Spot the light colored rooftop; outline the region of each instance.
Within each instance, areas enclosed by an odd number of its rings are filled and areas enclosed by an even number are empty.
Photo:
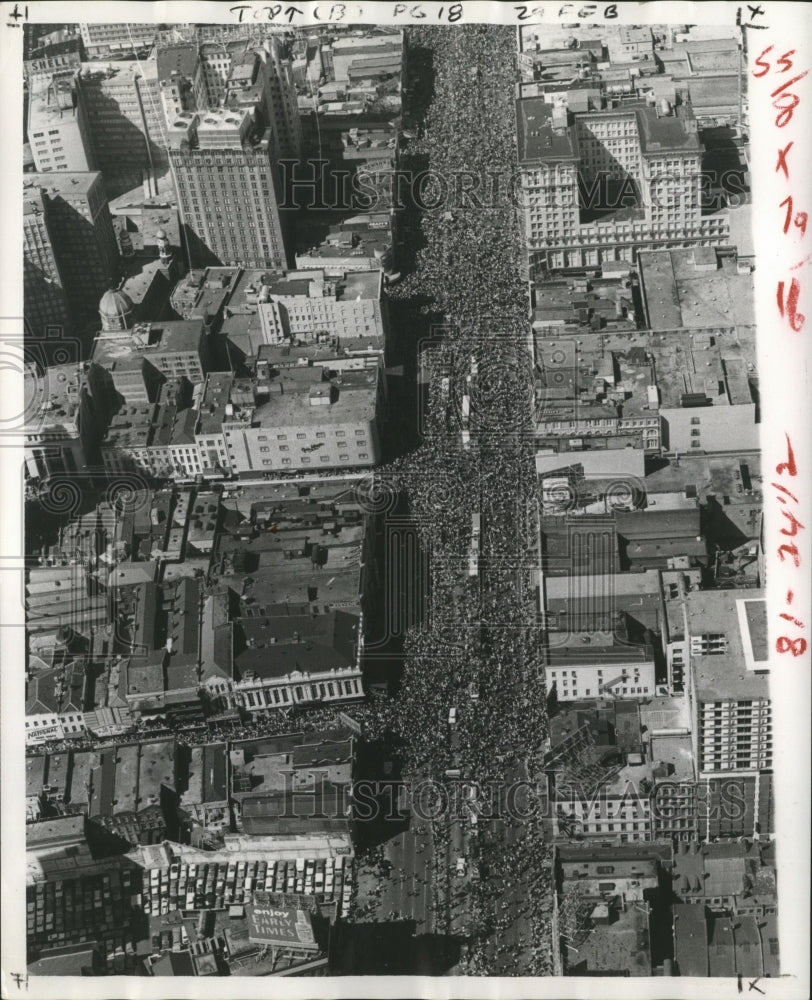
[[[764,612],[764,591],[759,589],[723,590],[690,592],[686,597],[690,633],[693,637],[705,634],[724,634],[727,648],[723,653],[707,654],[691,653],[691,664],[700,701],[769,698],[769,685],[766,673],[769,669],[766,636],[766,616]]]
[[[735,257],[720,257],[715,247],[641,252],[638,259],[651,330],[669,330],[680,327],[691,329],[714,327],[752,326],[754,322],[754,279],[749,270],[739,271]]]
[[[683,780],[690,781],[694,780],[694,769],[691,734],[679,735],[653,736],[651,740],[651,757],[654,764],[663,763],[670,765],[673,769],[668,776],[669,780]]]
[[[300,426],[304,427],[372,421],[375,417],[377,397],[377,370],[347,372],[333,380],[332,402],[328,405],[312,405],[309,388],[315,387],[327,391],[331,387],[329,383],[314,380],[310,387],[305,386],[298,392],[286,392],[280,395],[272,395],[269,401],[256,407],[253,414],[252,427],[275,428]],[[315,369],[319,376],[322,369]]]
[[[158,80],[156,58],[152,56],[139,60],[97,60],[82,62],[80,66],[81,78],[98,81],[109,86],[122,85],[132,85],[134,77],[141,77],[148,80]]]
[[[667,408],[681,407],[684,394],[703,394],[715,405],[747,405],[754,402],[749,382],[756,374],[754,327],[735,327],[671,331],[651,334],[650,347],[656,367],[661,406]]]
[[[614,450],[600,450],[573,452],[565,451],[556,454],[546,455],[540,452],[536,454],[536,471],[538,476],[544,476],[558,470],[573,467],[581,467],[586,478],[617,477],[628,475],[642,479],[645,473],[643,449],[627,448]]]
[[[102,177],[98,171],[51,171],[53,172],[28,174],[23,178],[24,190],[39,187],[50,197],[61,197],[67,200],[74,199],[86,199],[89,192],[95,183]]]

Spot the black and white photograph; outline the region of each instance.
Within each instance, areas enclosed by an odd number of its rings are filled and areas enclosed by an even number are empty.
[[[214,996],[808,997],[812,439],[810,434],[812,14],[792,3],[308,3],[2,3],[3,243],[0,337],[0,679],[2,683],[3,997],[204,996],[196,977],[220,977]]]

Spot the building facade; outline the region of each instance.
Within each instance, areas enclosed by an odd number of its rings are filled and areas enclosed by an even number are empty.
[[[256,134],[249,113],[218,110],[199,115],[186,113],[169,124],[170,160],[176,184],[182,221],[193,260],[200,259],[208,263],[276,268],[287,267],[284,226],[278,207],[278,184],[275,155],[269,132]]]
[[[57,262],[57,254],[47,226],[45,197],[41,188],[36,185],[26,185],[24,189],[23,211],[24,267],[24,313],[26,323],[35,336],[42,337],[48,327],[55,327],[67,332],[70,324],[67,301],[63,282]]]
[[[641,102],[574,114],[563,104],[549,104],[537,96],[518,100],[520,192],[527,249],[542,271],[598,265],[620,260],[633,262],[639,249],[723,244],[727,238],[727,224],[719,217],[702,217],[699,195],[702,148],[697,137],[696,120],[689,105],[672,108],[666,101],[655,106]]]
[[[696,591],[686,595],[688,671],[688,694],[693,723],[694,753],[699,777],[721,773],[744,773],[771,770],[773,761],[773,739],[769,685],[769,654],[767,642],[766,602],[761,590],[724,590],[720,591]]]
[[[54,253],[58,276],[62,284],[71,318],[77,326],[93,318],[102,293],[113,284],[118,272],[119,262],[118,248],[101,174],[97,172],[69,172],[61,174],[33,174],[26,177],[26,188],[29,192],[30,204],[36,204],[35,189],[40,188],[43,220],[29,219],[29,247],[37,238],[30,227],[36,226],[37,233],[42,233],[43,221]],[[29,253],[29,277],[33,277],[34,255],[33,246]],[[35,315],[38,307],[32,303]]]
[[[157,32],[154,24],[146,23],[94,22],[96,23],[80,23],[79,28],[86,54],[90,58],[102,58],[118,56],[149,48],[154,44]]]
[[[97,167],[107,177],[162,167],[167,164],[165,125],[155,62],[154,58],[131,62],[90,62],[82,64],[76,80],[77,96],[86,120]]]
[[[83,110],[77,103],[76,88],[76,74],[73,69],[56,73],[41,80],[31,88],[28,103],[27,134],[36,171],[44,173],[54,171],[87,171],[96,169],[90,136]]]

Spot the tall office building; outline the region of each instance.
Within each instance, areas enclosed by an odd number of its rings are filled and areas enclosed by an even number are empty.
[[[86,121],[97,169],[103,172],[106,180],[136,171],[165,167],[167,163],[165,122],[155,58],[129,62],[84,62],[76,80],[78,100]]]
[[[267,38],[262,47],[258,50],[264,94],[263,113],[265,122],[273,131],[275,142],[280,158],[300,159],[302,152],[302,131],[296,91],[293,79],[292,62],[285,53],[282,43],[278,37]]]
[[[136,51],[147,49],[154,44],[157,32],[156,25],[149,23],[94,22],[96,23],[80,23],[79,27],[86,54],[90,58],[103,58],[127,55]]]
[[[36,337],[42,337],[47,327],[54,326],[67,330],[69,326],[69,318],[64,286],[57,262],[54,246],[47,227],[45,198],[42,189],[37,185],[28,185],[24,188],[23,211],[24,258],[24,309],[26,325]]]
[[[280,158],[297,158],[301,155],[302,134],[291,64],[282,41],[274,36],[259,44],[252,38],[225,39],[197,44],[194,40],[158,48],[157,73],[161,98],[167,121],[185,111],[201,111],[221,107],[257,111],[258,124],[271,129],[273,146]]]
[[[633,261],[639,249],[719,245],[727,242],[728,224],[720,217],[702,217],[700,200],[700,176],[703,151],[691,105],[650,104],[642,101],[574,114],[564,105],[547,103],[541,97],[528,97],[517,102],[521,199],[527,248],[534,262],[547,270],[591,266],[619,260]]]
[[[168,123],[169,154],[177,189],[182,221],[192,262],[275,268],[285,268],[288,262],[282,221],[277,204],[278,179],[276,158],[270,128],[258,128],[255,118],[245,109],[218,109],[199,114],[184,112]]]
[[[40,79],[31,85],[27,113],[27,134],[36,170],[40,172],[63,171],[86,171],[96,169],[91,140],[83,109],[78,103],[75,70],[69,69]]]
[[[207,109],[210,103],[204,66],[195,43],[183,43],[158,47],[156,60],[160,94],[166,120],[169,124],[177,114]]]
[[[710,776],[723,772],[750,773],[772,768],[772,734],[766,602],[761,590],[723,590],[719,591],[695,591],[685,595],[688,629],[689,680],[688,693],[693,726],[694,754],[699,776]]]
[[[63,288],[71,321],[78,326],[95,318],[98,302],[103,292],[111,286],[117,276],[119,258],[116,239],[101,176],[99,172],[70,172],[26,175],[24,194],[29,208],[41,203],[42,221],[37,220],[29,213],[26,244],[27,271],[30,283],[34,276],[34,269],[53,259],[57,277]],[[50,258],[44,247],[37,257],[34,247],[42,232],[47,232],[50,248]],[[36,316],[40,308],[37,303],[30,302],[31,313]]]

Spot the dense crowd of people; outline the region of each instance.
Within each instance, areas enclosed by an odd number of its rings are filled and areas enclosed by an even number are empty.
[[[398,295],[425,300],[427,311],[440,318],[439,344],[420,359],[429,387],[421,448],[396,465],[395,475],[406,493],[430,561],[429,615],[406,637],[403,685],[397,698],[385,706],[381,728],[390,728],[403,742],[408,767],[443,782],[446,771],[460,769],[478,782],[507,782],[511,775],[539,773],[546,730],[546,711],[534,571],[536,480],[534,463],[532,358],[529,349],[527,287],[522,275],[523,251],[517,217],[506,205],[441,204],[421,217],[424,245]],[[423,192],[428,203],[455,189],[450,179],[462,173],[482,179],[515,174],[516,128],[514,107],[515,39],[512,30],[474,25],[459,29],[410,29],[410,45],[431,50],[435,92],[418,140],[408,148],[411,161],[426,163],[438,189]],[[510,844],[506,824],[491,837],[471,837],[484,877],[470,884],[473,941],[468,971],[543,975],[551,973],[551,895],[550,850],[533,815]],[[477,572],[468,572],[475,514],[480,530]],[[452,707],[457,711],[453,727],[447,721]]]

